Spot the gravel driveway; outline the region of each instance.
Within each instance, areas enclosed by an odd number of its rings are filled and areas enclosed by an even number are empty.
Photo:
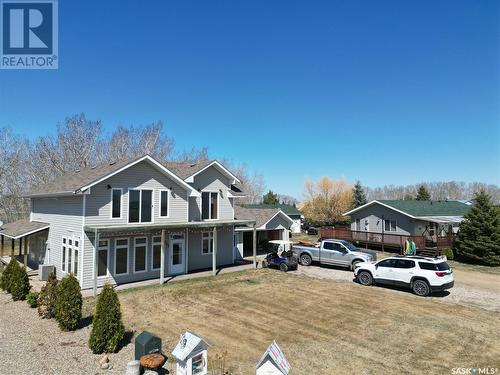
[[[480,273],[482,272],[463,270],[454,268],[455,286],[448,291],[428,297],[436,300],[451,303],[482,308],[496,311],[500,311],[500,275]],[[359,287],[364,287],[353,282],[353,272],[344,268],[314,264],[307,267],[299,265],[298,271],[293,271],[294,274],[323,279],[329,279],[346,282],[350,282]],[[410,293],[400,289],[390,288],[396,293]]]
[[[61,332],[54,319],[46,320],[39,317],[36,309],[31,309],[25,301],[13,302],[11,296],[2,291],[0,295],[0,360],[2,364],[0,374],[32,374],[36,375],[61,374],[125,374],[127,362],[133,359],[133,344],[129,344],[116,354],[109,354],[110,362],[114,367],[110,370],[101,370],[99,363],[101,355],[94,355],[86,345],[90,334],[90,326],[71,332]]]

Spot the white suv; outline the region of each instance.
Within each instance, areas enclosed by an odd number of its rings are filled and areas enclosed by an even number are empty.
[[[453,272],[446,261],[446,257],[439,257],[435,258],[416,256],[393,256],[377,262],[363,262],[355,265],[354,274],[358,282],[363,285],[371,285],[375,283],[385,284],[410,288],[414,293],[420,296],[426,296],[433,292],[442,291],[452,288],[454,284]]]

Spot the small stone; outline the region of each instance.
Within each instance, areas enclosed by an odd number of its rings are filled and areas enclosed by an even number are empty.
[[[111,370],[113,367],[113,365],[109,363],[108,366],[109,364],[108,369],[109,370]]]
[[[109,369],[110,364],[108,363],[102,363],[100,367],[101,367],[101,369],[105,370]]]
[[[107,354],[104,354],[101,358],[99,362],[101,365],[105,363],[108,363],[109,362],[109,358]]]
[[[148,369],[149,370],[145,370],[143,374],[144,375],[158,375],[158,372],[157,371]]]

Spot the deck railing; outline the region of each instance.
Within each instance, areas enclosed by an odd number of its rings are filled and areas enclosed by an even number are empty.
[[[448,235],[444,237],[437,237],[437,241],[431,241],[425,236],[416,236],[400,234],[362,231],[354,231],[347,227],[322,227],[319,234],[323,238],[335,238],[361,244],[367,248],[370,246],[376,246],[381,248],[382,250],[397,251],[402,253],[406,240],[413,241],[416,245],[417,249],[422,250],[434,250],[438,254],[440,249],[451,247],[455,239],[455,235]]]

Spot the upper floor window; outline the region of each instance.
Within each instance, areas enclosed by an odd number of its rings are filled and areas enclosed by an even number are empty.
[[[218,219],[218,192],[202,192],[202,220],[211,219]]]
[[[392,220],[386,219],[384,222],[384,231],[389,232],[393,232],[397,231],[396,226],[396,220]]]
[[[121,218],[121,205],[122,189],[113,188],[112,191],[112,218]]]
[[[129,223],[142,222],[152,222],[152,190],[139,190],[129,189]]]
[[[168,217],[169,199],[169,191],[167,190],[163,190],[161,191],[160,192],[160,211],[159,216],[162,217]]]

